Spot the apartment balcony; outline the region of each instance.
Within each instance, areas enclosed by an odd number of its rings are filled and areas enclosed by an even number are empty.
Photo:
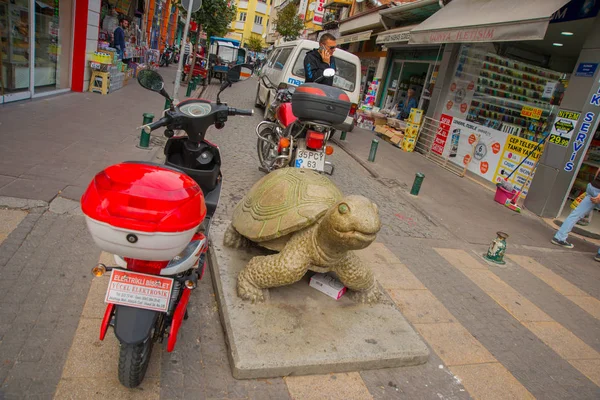
[[[267,14],[267,3],[266,3],[259,1],[256,4],[256,13],[262,14],[265,15]]]
[[[248,1],[239,1],[239,3],[237,5],[237,9],[248,9]]]
[[[258,24],[254,24],[252,30],[252,32],[257,34],[262,35],[264,31],[264,29],[262,25]]]
[[[235,24],[235,29],[238,30],[244,30],[245,26],[245,22],[241,21],[236,21]]]

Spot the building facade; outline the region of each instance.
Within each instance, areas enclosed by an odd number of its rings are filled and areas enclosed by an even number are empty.
[[[252,36],[261,39],[265,48],[267,44],[266,40],[269,26],[271,6],[272,0],[236,0],[237,14],[235,19],[230,25],[230,30],[228,38],[240,40],[242,45],[246,45],[248,41]]]

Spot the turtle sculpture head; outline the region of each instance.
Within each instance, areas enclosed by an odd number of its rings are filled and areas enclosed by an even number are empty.
[[[321,221],[317,233],[317,241],[319,245],[327,253],[337,253],[352,250],[359,250],[368,247],[375,239],[381,227],[381,222],[379,217],[377,205],[365,197],[357,195],[351,195],[345,197],[340,201],[329,209]]]

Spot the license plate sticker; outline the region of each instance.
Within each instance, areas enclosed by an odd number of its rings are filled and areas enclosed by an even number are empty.
[[[117,269],[113,269],[111,275],[108,288],[106,293],[105,302],[145,309],[163,312],[167,312],[169,305],[174,279],[140,273]]]
[[[325,159],[325,153],[307,150],[302,148],[298,148],[296,156],[295,164],[296,168],[306,168],[315,170],[320,171],[324,171]]]

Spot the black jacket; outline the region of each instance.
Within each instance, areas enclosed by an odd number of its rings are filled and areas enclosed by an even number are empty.
[[[335,64],[335,60],[333,56],[330,59],[330,64],[328,64],[323,61],[318,49],[315,49],[308,52],[305,57],[304,60],[305,82],[308,83],[313,82],[323,76],[324,69],[331,68],[336,69]],[[318,83],[333,86],[333,77],[323,79]]]

